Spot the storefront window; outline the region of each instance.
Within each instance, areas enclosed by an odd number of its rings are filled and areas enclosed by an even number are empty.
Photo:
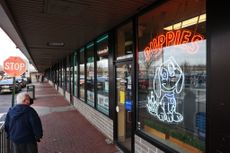
[[[58,78],[59,74],[58,71],[59,73],[58,65],[59,64],[57,64],[54,70],[54,75],[55,73],[54,78],[55,82],[59,87],[59,76]]]
[[[129,22],[129,23],[123,26],[117,30],[116,35],[116,42],[117,40],[116,45],[117,43],[116,48],[116,56],[117,60],[125,59],[130,58],[134,57],[133,56],[133,29],[132,22]]]
[[[138,57],[138,99],[137,128],[154,139],[163,143],[179,152],[193,152],[191,153],[205,152],[206,122],[206,80],[207,76],[206,67],[206,15],[205,0],[172,0],[163,4],[159,7],[143,15],[138,18],[138,44],[139,48]]]
[[[87,53],[86,51],[87,57],[87,71],[86,69],[87,77],[87,82],[86,86],[87,94],[87,104],[92,105],[90,106],[94,107],[94,43],[90,43],[92,44],[87,45],[86,50],[87,48]]]
[[[80,50],[80,58],[79,62],[80,61],[79,65],[80,73],[80,81],[79,86],[80,86],[79,90],[80,88],[79,95],[80,93],[79,98],[84,101],[85,101],[85,58],[84,53],[85,55],[84,49],[84,48]]]
[[[66,90],[66,60],[63,60],[62,67],[62,89],[65,90]]]
[[[74,73],[74,89],[73,87],[74,96],[77,96],[78,87],[77,82],[78,77],[78,73],[77,58],[77,52],[75,52],[73,58]]]
[[[71,67],[69,58],[67,55],[67,59],[66,72],[66,91],[70,93],[70,85],[71,79],[70,81],[71,77],[70,79],[71,75]]]
[[[108,35],[106,35],[96,41],[97,43],[97,109],[107,115],[109,115],[109,96],[108,98],[109,92],[109,84],[108,65],[108,56],[109,52],[108,45]]]
[[[73,95],[73,72],[74,72],[73,68],[74,70],[73,65],[73,56],[72,54],[69,58],[70,64],[70,83],[69,81],[70,87],[70,94]]]
[[[56,85],[57,83],[57,71],[55,66],[52,71],[52,80]]]
[[[58,69],[59,67],[58,72],[58,77],[59,87],[62,87],[62,61],[61,63],[60,61],[59,65]]]

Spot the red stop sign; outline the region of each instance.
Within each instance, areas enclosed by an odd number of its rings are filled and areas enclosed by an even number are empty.
[[[5,60],[3,64],[4,70],[4,72],[8,74],[10,76],[14,77],[22,75],[26,70],[26,64],[24,60],[19,57],[15,56],[11,56]]]

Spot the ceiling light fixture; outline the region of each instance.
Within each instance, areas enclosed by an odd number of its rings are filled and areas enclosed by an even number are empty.
[[[49,42],[48,41],[47,46],[58,47],[64,47],[65,43],[64,45],[64,42]]]
[[[187,27],[200,23],[205,22],[206,20],[206,14],[203,14],[198,16],[182,21],[177,23],[164,28],[164,30],[176,30]]]

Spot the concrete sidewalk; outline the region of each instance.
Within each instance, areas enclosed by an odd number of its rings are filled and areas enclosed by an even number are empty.
[[[105,140],[107,138],[102,134],[93,126],[77,111],[71,106],[69,104],[54,88],[47,83],[35,83],[35,89],[36,93],[35,94],[36,99],[34,102],[33,107],[36,109],[40,116],[42,121],[44,134],[43,138],[38,145],[39,153],[115,153],[122,152],[113,144],[107,144]]]

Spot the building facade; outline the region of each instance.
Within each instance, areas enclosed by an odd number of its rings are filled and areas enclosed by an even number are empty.
[[[206,145],[207,141],[206,134],[207,79],[208,63],[206,21],[206,0],[193,0],[189,1],[179,0],[172,0],[170,1],[158,2],[135,14],[128,20],[92,40],[80,48],[78,48],[70,55],[64,58],[48,69],[45,74],[49,81],[69,102],[72,105],[106,136],[117,144],[126,152],[135,152],[139,153],[146,152],[185,152],[196,153],[207,152]]]

